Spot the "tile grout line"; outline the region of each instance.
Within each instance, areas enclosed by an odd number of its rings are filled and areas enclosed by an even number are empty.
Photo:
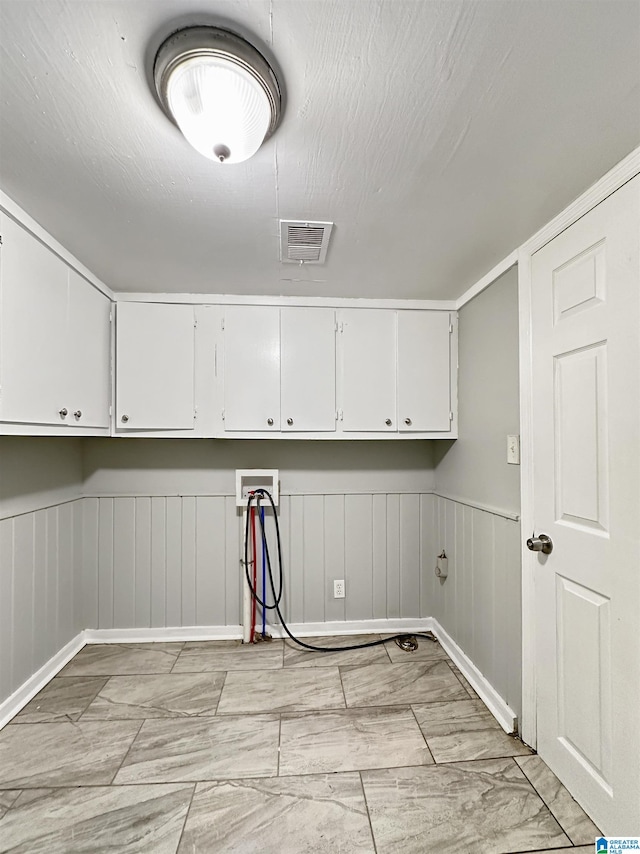
[[[515,757],[513,757],[517,766],[525,778],[545,805],[565,834],[570,839],[572,846],[576,847],[578,844],[574,842],[572,838],[552,808],[547,802],[538,789],[525,770],[520,764]],[[560,781],[558,781],[563,787],[579,809],[584,813],[585,817],[595,825],[595,823],[586,813]],[[551,769],[548,769],[552,774]],[[547,768],[549,767],[544,763]]]
[[[179,851],[182,841],[192,806],[195,797],[196,789],[198,783],[194,781],[192,791],[188,806],[186,811],[184,820],[182,828],[176,845],[175,854]]]
[[[223,691],[226,684],[227,679],[228,671],[223,671],[224,675],[222,684],[216,705],[215,711],[213,716],[218,718],[218,710],[222,696]],[[203,717],[205,716],[200,716]]]
[[[135,742],[140,734],[142,728],[144,724],[147,719],[143,719],[140,724],[137,731],[127,749],[123,757],[123,758],[110,781],[108,785],[112,786],[114,782],[117,775],[123,766]]]
[[[92,704],[107,686],[113,677],[109,675],[105,680],[103,684],[99,690],[95,694],[87,704],[76,720],[78,722],[83,719],[84,715]]]
[[[341,668],[338,666],[337,670],[342,692],[344,703],[345,705],[345,709],[348,709],[349,707],[347,703],[346,693],[345,691]]]
[[[363,797],[369,825],[371,834],[372,844],[373,844],[374,854],[377,854],[377,847],[369,808],[365,789],[361,771],[357,771],[360,782]]]
[[[533,783],[525,773],[517,761],[517,757],[511,757],[512,760],[515,766],[520,772],[526,781],[531,787],[533,791],[547,810],[562,832],[571,843],[571,847],[575,847],[573,841],[559,820],[541,795]]]
[[[438,764],[429,745],[427,738],[421,727],[414,710],[412,705],[410,705],[409,708],[417,726],[420,733],[425,743],[425,745],[434,765]]]

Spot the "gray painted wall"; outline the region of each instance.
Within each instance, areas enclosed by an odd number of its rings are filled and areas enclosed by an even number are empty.
[[[517,515],[519,511],[520,468],[506,463],[506,435],[519,431],[518,326],[517,271],[512,269],[459,311],[459,439],[455,442],[435,442],[436,493],[461,500],[436,499],[435,539],[439,549],[444,548],[449,558],[449,578],[437,582],[431,601],[433,615],[518,715],[521,707],[521,591],[520,524],[495,513],[467,506],[463,502],[476,503]]]
[[[280,472],[280,491],[285,494],[330,494],[391,492],[416,493],[432,491],[435,482],[433,467],[433,443],[425,441],[350,441],[135,439],[87,439],[84,446],[84,495],[231,495],[235,493],[235,470],[239,468],[277,468]]]
[[[436,488],[440,493],[482,503],[518,514],[520,503],[520,468],[506,463],[506,435],[519,433],[518,318],[517,270],[513,268],[459,311],[459,438],[456,442],[435,441]]]
[[[82,464],[82,440],[73,438],[16,437],[0,436],[0,518],[5,518],[78,498],[81,494],[83,477]]]
[[[82,585],[81,572],[82,500],[78,500],[82,486],[81,444],[74,439],[0,437],[0,704],[17,689],[82,629],[81,598]]]

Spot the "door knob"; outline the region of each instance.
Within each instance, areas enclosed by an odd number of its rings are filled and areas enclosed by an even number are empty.
[[[544,534],[541,534],[530,538],[526,541],[527,548],[531,551],[540,552],[547,555],[551,553],[553,549],[553,544],[551,538]]]
[[[292,426],[294,422],[293,423],[293,418],[289,418],[291,417],[287,418],[287,425]]]
[[[67,408],[63,408],[59,410],[59,414],[61,418],[65,418],[67,416],[68,412]]]
[[[388,418],[389,419],[386,419],[385,423],[387,426],[391,426],[392,424],[392,420]]]
[[[274,421],[273,418],[268,418],[267,421],[268,426],[273,426]]]

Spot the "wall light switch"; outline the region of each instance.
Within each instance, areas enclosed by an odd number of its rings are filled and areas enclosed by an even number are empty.
[[[507,464],[520,465],[520,439],[519,435],[507,435]]]

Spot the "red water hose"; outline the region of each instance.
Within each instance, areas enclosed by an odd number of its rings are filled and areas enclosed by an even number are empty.
[[[253,588],[256,589],[257,579],[257,560],[256,537],[255,512],[255,506],[252,505],[250,509],[251,518],[252,538]],[[255,597],[252,597],[252,608],[250,634],[250,643],[254,642],[255,635],[256,615],[257,604]]]

